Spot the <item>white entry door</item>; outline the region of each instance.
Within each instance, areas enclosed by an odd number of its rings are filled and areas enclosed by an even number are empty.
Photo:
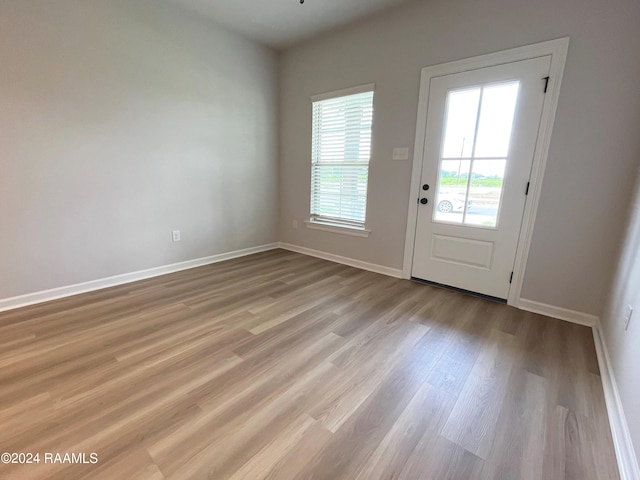
[[[430,83],[418,213],[411,276],[507,300],[512,275],[544,99],[552,56],[542,57],[433,78]]]

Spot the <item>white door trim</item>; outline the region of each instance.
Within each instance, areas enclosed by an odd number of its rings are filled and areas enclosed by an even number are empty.
[[[533,161],[528,198],[525,207],[514,267],[514,275],[508,298],[508,305],[518,306],[541,192],[541,187],[547,160],[550,143],[569,44],[569,37],[558,39],[443,64],[422,68],[419,98],[408,213],[403,266],[403,278],[411,278],[418,209],[419,188],[423,158],[430,82],[432,78],[544,56],[551,55],[551,63],[547,93],[545,97]]]

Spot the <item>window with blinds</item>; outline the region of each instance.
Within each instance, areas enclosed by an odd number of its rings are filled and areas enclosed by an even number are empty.
[[[369,164],[371,153],[371,143],[373,112],[373,99],[374,93],[371,85],[356,89],[365,91],[327,98],[313,98],[312,141],[311,215],[312,221],[339,224],[355,227],[364,227],[365,221]]]

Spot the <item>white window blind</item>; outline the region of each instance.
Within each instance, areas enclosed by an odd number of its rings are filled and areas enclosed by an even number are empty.
[[[313,102],[312,140],[311,216],[312,220],[363,227],[365,222],[369,162],[371,154],[371,137],[373,113],[373,90],[321,100]]]

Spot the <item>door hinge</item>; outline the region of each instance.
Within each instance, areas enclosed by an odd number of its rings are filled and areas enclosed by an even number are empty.
[[[527,182],[526,188],[525,195],[528,195],[530,186],[530,182]]]
[[[512,270],[510,277],[509,283],[511,284],[513,279],[514,272]]]
[[[543,77],[543,80],[545,80],[544,91],[544,93],[547,93],[549,81],[550,80],[550,76],[545,76],[547,77]]]

